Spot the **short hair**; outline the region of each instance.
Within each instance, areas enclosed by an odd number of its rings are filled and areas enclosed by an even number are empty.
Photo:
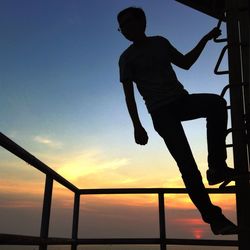
[[[120,24],[121,18],[121,17],[127,14],[131,14],[136,20],[138,20],[142,21],[145,25],[146,27],[146,17],[145,13],[142,8],[136,7],[129,7],[123,10],[118,13],[117,18],[117,19]]]

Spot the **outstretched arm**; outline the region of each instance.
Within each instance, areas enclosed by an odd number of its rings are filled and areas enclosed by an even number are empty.
[[[123,83],[123,88],[125,96],[126,104],[132,121],[134,129],[134,134],[135,142],[138,144],[143,145],[147,144],[148,140],[148,136],[140,121],[138,113],[137,106],[135,101],[134,92],[133,82],[128,81]]]
[[[214,28],[200,40],[194,49],[193,49],[185,55],[183,55],[175,49],[173,47],[173,50],[171,52],[171,61],[176,65],[184,69],[189,69],[196,61],[199,57],[203,50],[205,46],[208,41],[221,35],[221,30],[217,28]]]

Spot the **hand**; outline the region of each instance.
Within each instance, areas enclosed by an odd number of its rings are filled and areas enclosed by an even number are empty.
[[[134,128],[134,134],[135,142],[138,144],[142,145],[146,145],[148,141],[148,137],[147,133],[143,127],[141,126],[139,127]]]
[[[206,34],[204,38],[208,41],[208,40],[215,39],[221,35],[221,30],[220,29],[216,27],[217,28],[212,29],[207,35]]]

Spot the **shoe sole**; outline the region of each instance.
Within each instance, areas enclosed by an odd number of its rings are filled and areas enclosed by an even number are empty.
[[[216,235],[234,235],[238,234],[238,227],[234,226],[229,226],[225,227],[219,231],[216,231],[218,232],[212,230],[212,232]]]
[[[215,181],[208,180],[208,184],[211,185],[215,185],[221,183],[223,183],[220,185],[225,186],[231,182],[231,181],[235,181],[241,178],[248,177],[249,181],[250,179],[250,171],[249,173],[243,174],[237,174],[233,176],[226,178],[225,178]]]

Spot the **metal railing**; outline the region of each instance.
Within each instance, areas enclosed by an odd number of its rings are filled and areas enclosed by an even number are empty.
[[[112,189],[79,189],[31,154],[4,135],[5,134],[0,133],[0,145],[7,150],[26,162],[46,175],[42,215],[40,232],[40,236],[15,235],[13,234],[0,234],[0,245],[38,245],[40,250],[47,250],[47,245],[70,245],[72,250],[76,250],[78,245],[104,245],[127,244],[160,245],[160,250],[166,250],[168,245],[193,245],[216,246],[238,246],[238,240],[232,240],[184,239],[168,238],[166,237],[165,208],[165,194],[186,194],[187,192],[185,188],[134,188]],[[83,195],[104,195],[118,194],[154,194],[158,195],[159,227],[159,238],[93,238],[89,239],[85,238],[78,238],[79,210],[80,212],[80,197]],[[73,215],[72,232],[72,238],[61,238],[49,237],[49,226],[53,185],[54,180],[59,183],[74,193]],[[215,194],[222,193],[234,194],[235,190],[232,186],[224,189],[211,188],[207,188],[207,192]]]

